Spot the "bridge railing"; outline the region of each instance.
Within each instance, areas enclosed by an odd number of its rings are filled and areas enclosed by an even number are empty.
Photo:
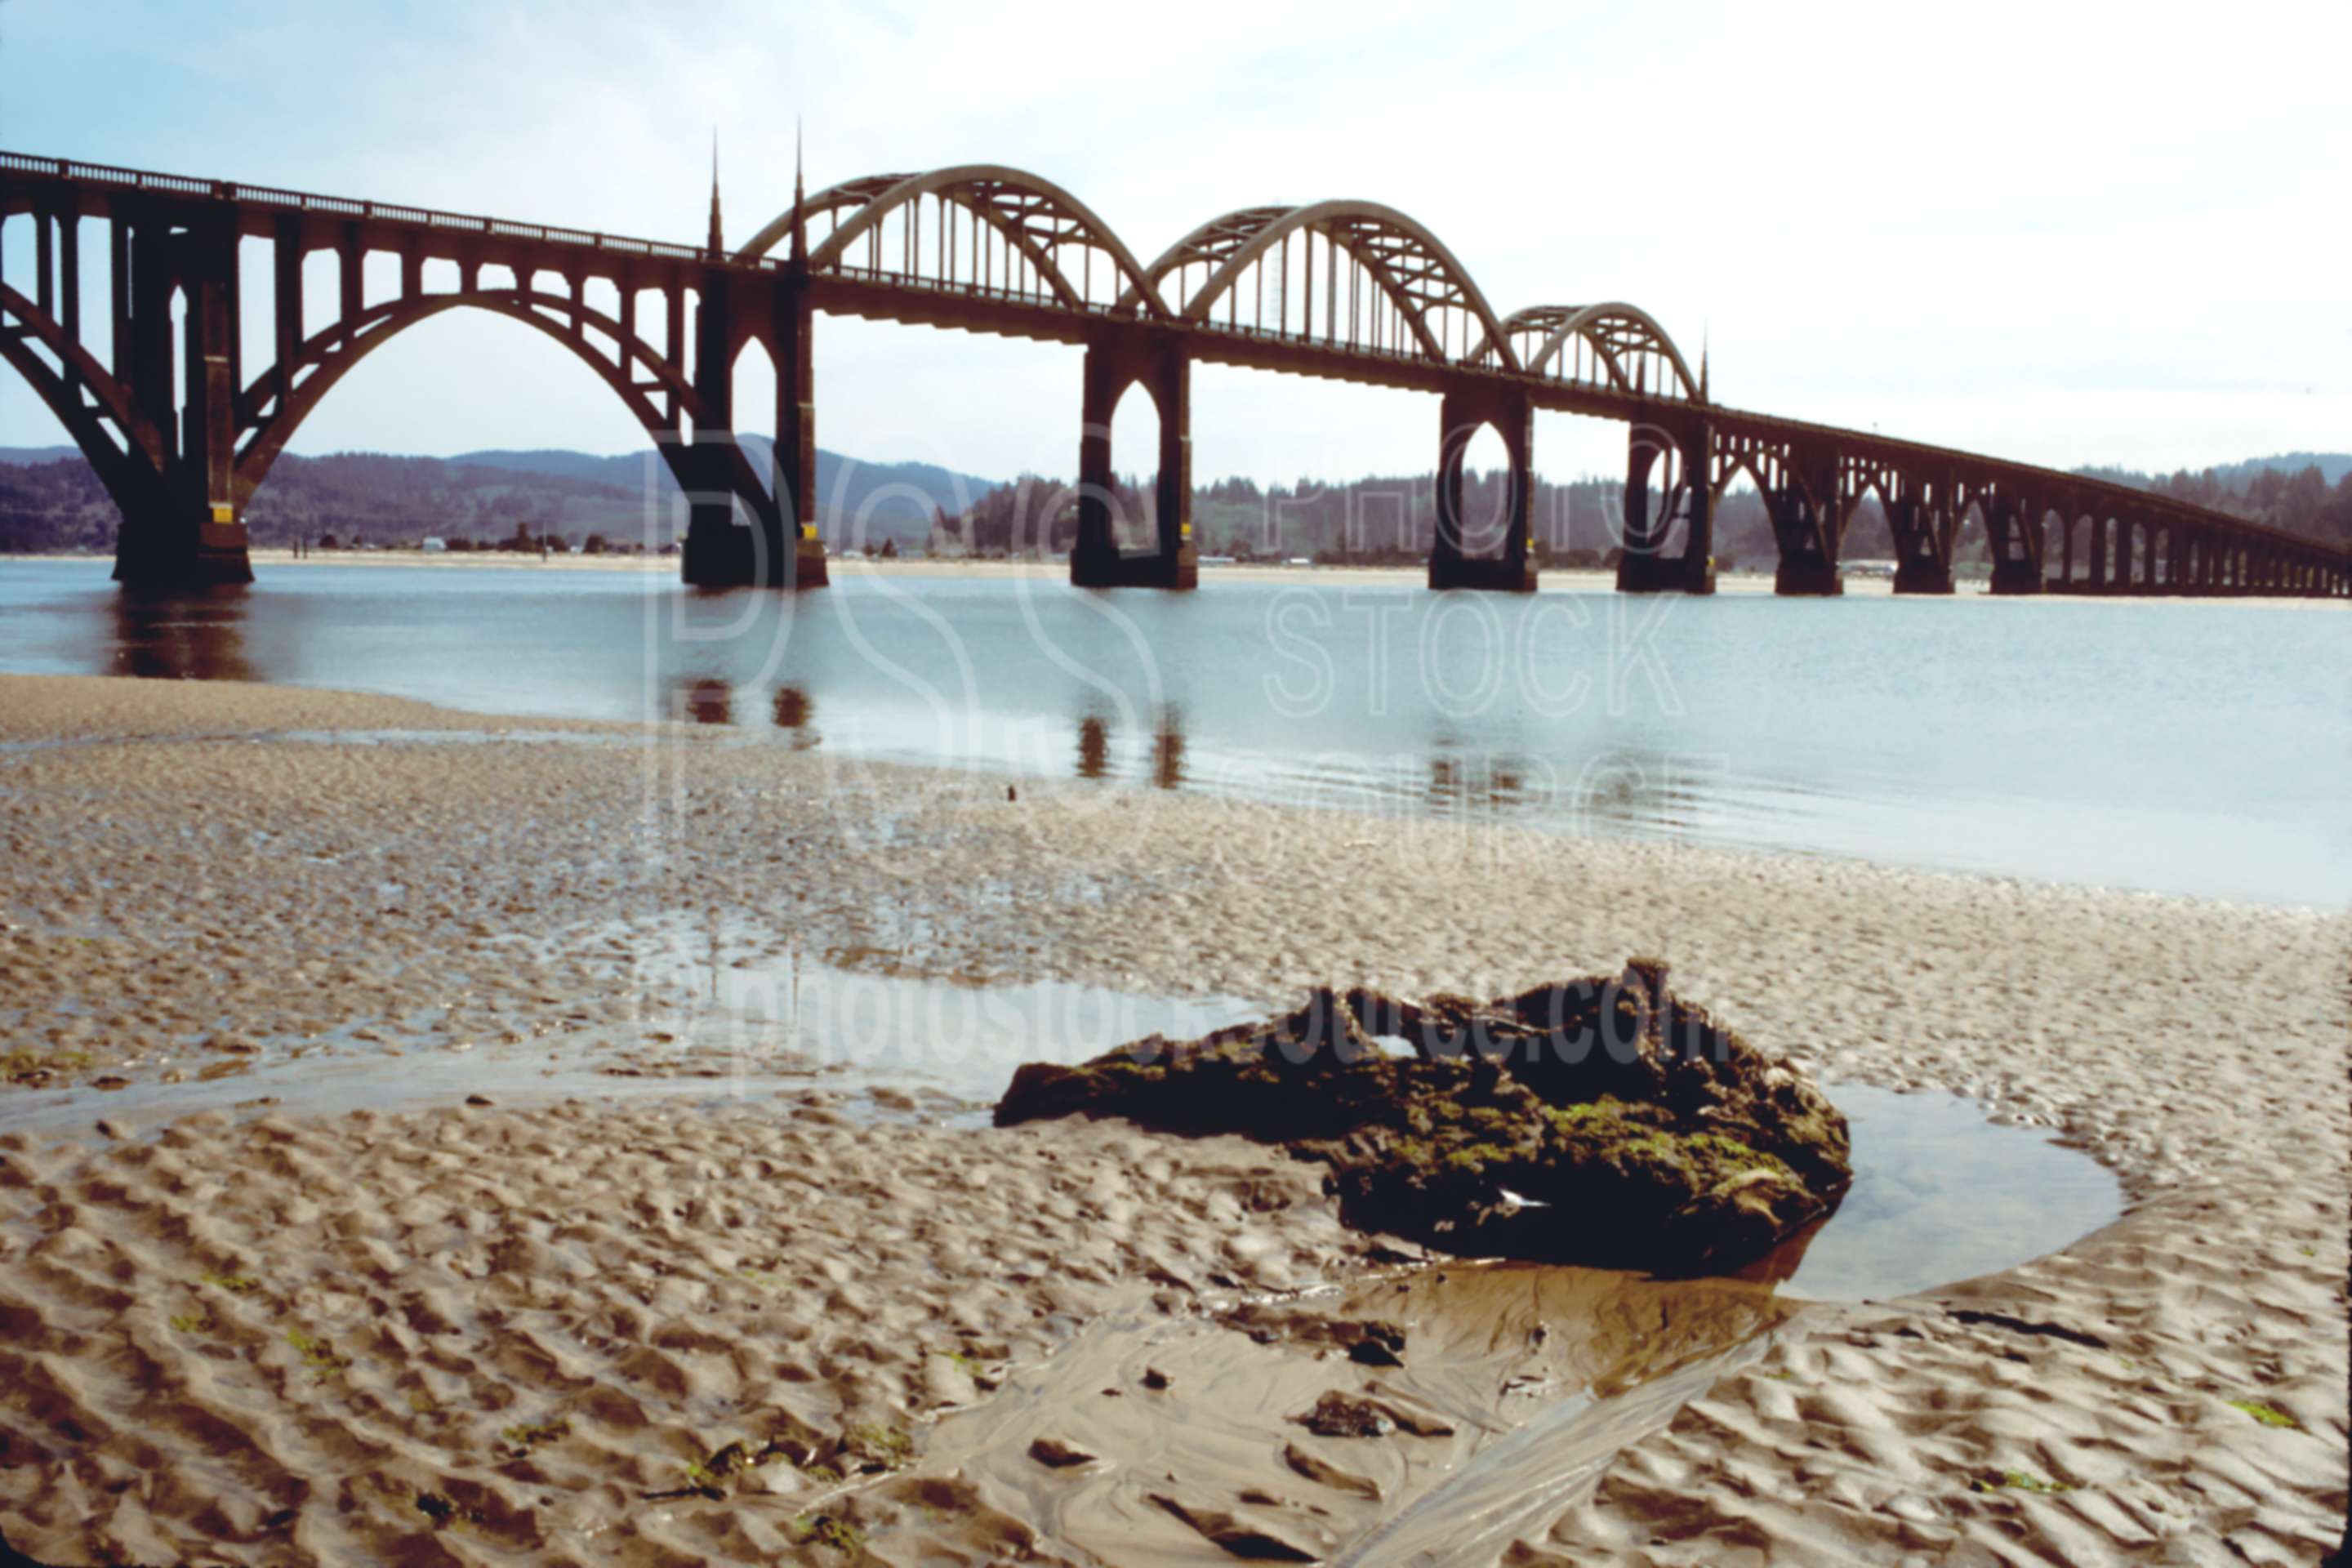
[[[194,177],[167,174],[61,159],[38,158],[12,153],[0,153],[0,169],[48,175],[58,178],[165,191],[184,195],[211,195],[217,193],[219,183]]]
[[[389,204],[11,153],[0,152],[0,170],[69,181],[379,221],[480,234],[490,237],[680,261],[701,261],[705,253],[697,247]],[[782,264],[764,258],[756,265],[772,271]]]

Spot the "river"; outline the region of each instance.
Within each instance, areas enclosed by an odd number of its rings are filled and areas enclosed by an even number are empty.
[[[1213,570],[1194,595],[1076,591],[1050,569],[1030,576],[843,571],[822,595],[690,592],[667,574],[504,565],[267,565],[252,587],[163,599],[121,594],[95,561],[0,563],[0,669],[280,682],[399,694],[463,710],[604,719],[687,718],[852,762],[886,759],[1028,776],[1079,775],[1108,788],[1177,788],[1381,813],[1489,821],[2272,903],[2343,908],[2352,898],[2352,835],[2343,793],[2352,746],[2351,647],[2342,610],[2211,602],[1627,597],[1559,585],[1529,597],[1430,594],[1408,581],[1320,572],[1230,579]]]

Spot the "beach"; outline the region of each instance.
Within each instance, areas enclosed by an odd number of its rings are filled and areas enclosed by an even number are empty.
[[[724,729],[488,718],[385,698],[267,685],[0,676],[0,1314],[1,1532],[40,1562],[1224,1562],[1251,1532],[1321,1558],[1483,1452],[1522,1479],[1542,1462],[1504,1446],[1541,1407],[1504,1383],[1659,1394],[1570,1485],[1449,1534],[1383,1536],[1360,1561],[1410,1561],[1433,1539],[1507,1563],[2310,1562],[2339,1535],[2346,1501],[2347,1057],[2352,917],[2267,907],[1160,792],[923,769],[733,742]],[[1315,1169],[1241,1140],[1175,1141],[1108,1122],[987,1129],[971,1097],[870,1084],[793,1037],[787,1007],[697,1007],[698,979],[781,959],[984,989],[1042,982],[1276,1005],[1320,983],[1491,996],[1562,975],[1613,972],[1633,952],[1668,958],[1677,989],[1829,1081],[1964,1094],[2105,1162],[2123,1184],[2123,1218],[2038,1261],[1892,1300],[1807,1303],[1735,1281],[1655,1298],[1635,1280],[1559,1279],[1560,1312],[1583,1322],[1664,1322],[1664,1343],[1598,1333],[1573,1349],[1447,1337],[1449,1323],[1526,1326],[1480,1280],[1340,1226]],[[1371,1293],[1402,1294],[1427,1365],[1384,1375],[1400,1407],[1450,1410],[1447,1432],[1287,1451],[1288,1400],[1370,1372],[1306,1347]],[[527,1063],[593,1061],[616,1098],[533,1089]],[[1224,1365],[1256,1369],[1251,1402],[1201,1393]],[[1274,1307],[1302,1315],[1259,1340],[1222,1324]],[[700,968],[644,960],[684,943]]]

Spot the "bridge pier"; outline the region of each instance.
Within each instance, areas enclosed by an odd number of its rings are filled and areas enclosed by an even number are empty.
[[[699,487],[689,495],[688,528],[680,543],[682,582],[690,586],[718,588],[752,585],[761,578],[758,531],[737,521],[732,498],[712,500],[690,498],[717,492]]]
[[[2029,526],[2028,517],[2039,517],[2032,503],[1979,493],[1979,504],[1989,542],[1991,560],[1990,594],[2003,596],[2041,594],[2044,589],[2038,528]]]
[[[235,508],[226,504],[166,504],[127,510],[118,538],[112,581],[151,588],[195,587],[253,582],[247,528]]]
[[[1790,517],[1782,528],[1780,557],[1775,574],[1774,594],[1784,596],[1839,596],[1843,591],[1833,522],[1822,508],[1807,497],[1799,495],[1783,500]]]
[[[1889,530],[1897,550],[1897,564],[1892,589],[1897,595],[1953,595],[1956,590],[1951,564],[1940,549],[1944,539],[1944,521],[1941,505],[1932,509],[1916,499],[1907,498],[1887,504]],[[1948,495],[1942,505],[1949,505]]]
[[[1435,526],[1428,568],[1429,588],[1532,593],[1538,585],[1538,571],[1531,551],[1530,508],[1533,481],[1533,403],[1523,388],[1473,384],[1449,388],[1442,395],[1440,452],[1435,491]],[[1465,458],[1479,428],[1492,424],[1503,439],[1507,461],[1503,510],[1498,517],[1483,521],[1482,534],[1500,529],[1499,553],[1493,556],[1466,554],[1464,515]]]
[[[1172,333],[1098,324],[1085,351],[1077,534],[1070,554],[1070,581],[1079,587],[1141,586],[1182,591],[1197,587],[1198,567],[1191,521],[1190,359],[1181,342]],[[1112,425],[1121,397],[1138,382],[1145,387],[1158,410],[1158,472],[1153,494],[1155,549],[1133,553],[1122,552],[1116,531]]]
[[[695,392],[703,415],[690,441],[681,442],[677,455],[688,498],[688,528],[681,547],[681,580],[703,587],[761,586],[803,591],[827,586],[830,574],[815,513],[813,312],[805,279],[790,270],[772,280],[751,279],[713,266],[701,279],[695,321]],[[743,450],[735,427],[734,366],[745,345],[761,340],[775,373],[774,431],[766,481]],[[748,524],[737,521],[739,510],[749,513]]]
[[[1992,563],[1990,591],[1992,595],[2003,596],[2042,594],[2044,588],[2042,568],[2031,560],[2017,561],[1999,560]]]
[[[1715,488],[1712,426],[1704,422],[1678,434],[1650,425],[1635,426],[1629,434],[1627,484],[1623,502],[1623,536],[1617,571],[1617,591],[1626,593],[1680,592],[1706,596],[1716,592],[1712,512]],[[1685,498],[1687,524],[1684,550],[1678,557],[1662,553],[1674,520],[1677,494]],[[1650,476],[1661,455],[1670,459],[1662,486],[1662,508],[1657,519],[1650,515]]]
[[[1788,596],[1836,596],[1843,595],[1840,559],[1845,518],[1838,499],[1838,460],[1835,452],[1802,452],[1791,454],[1798,472],[1773,509],[1780,555],[1775,577],[1775,595]]]
[[[1950,595],[1956,594],[1956,580],[1951,566],[1931,559],[1922,560],[1914,558],[1899,561],[1893,583],[1893,592],[1899,595]]]
[[[1793,560],[1784,558],[1776,571],[1774,591],[1778,596],[1838,596],[1843,595],[1843,581],[1837,563],[1816,556]]]
[[[795,268],[778,279],[771,304],[772,331],[768,346],[777,376],[771,483],[773,524],[767,542],[773,567],[768,585],[803,591],[827,586],[829,573],[817,506],[815,423],[814,387],[814,311],[804,270]]]
[[[159,589],[252,582],[248,541],[235,473],[236,231],[215,215],[180,230],[143,216],[127,226],[131,287],[114,292],[115,354],[142,407],[163,411],[154,421],[148,462],[137,447],[101,468],[122,514],[112,579]],[[170,303],[176,289],[186,302],[176,344]]]
[[[754,585],[763,578],[762,544],[756,530],[738,524],[729,455],[736,449],[732,363],[733,311],[724,276],[710,267],[701,276],[693,320],[695,394],[701,408],[690,438],[682,438],[677,465],[688,503],[688,529],[681,545],[681,576],[688,585],[716,588]]]

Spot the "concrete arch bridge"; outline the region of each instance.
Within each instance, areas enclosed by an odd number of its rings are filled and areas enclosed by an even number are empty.
[[[1497,310],[1442,239],[1400,210],[1358,200],[1240,208],[1203,223],[1146,261],[1072,192],[1023,171],[986,163],[853,180],[806,195],[739,247],[723,241],[716,183],[705,240],[676,243],[0,152],[0,226],[32,275],[0,278],[0,353],[68,429],[121,510],[115,576],[160,584],[250,579],[244,509],[304,419],[358,363],[408,327],[457,309],[486,310],[529,324],[578,357],[636,416],[688,500],[682,571],[691,584],[815,587],[826,580],[815,497],[814,318],[831,312],[1076,344],[1086,349],[1072,580],[1085,585],[1192,588],[1190,370],[1196,362],[1240,365],[1437,395],[1438,516],[1428,576],[1432,587],[1532,590],[1533,415],[1546,409],[1620,420],[1629,428],[1621,589],[1711,592],[1714,508],[1728,485],[1753,483],[1771,517],[1782,594],[1836,594],[1846,529],[1866,497],[1882,505],[1897,552],[1896,592],[1951,593],[1961,531],[1972,519],[1989,544],[1994,593],[2352,595],[2352,553],[2157,495],[1983,456],[1719,405],[1659,322],[1622,301]],[[1110,462],[1110,421],[1123,394],[1140,385],[1159,414],[1159,473],[1146,543],[1120,542]],[[1511,479],[1502,517],[1475,529],[1463,517],[1463,454],[1484,426],[1501,436]],[[756,342],[774,372],[773,407],[736,407],[736,363]],[[245,363],[247,312],[268,311],[270,362]],[[104,247],[104,293],[85,299],[83,247]],[[267,285],[249,288],[239,258],[248,240],[267,249]],[[773,457],[752,461],[738,433],[773,433]],[[591,304],[590,284],[611,285],[618,310]]]

